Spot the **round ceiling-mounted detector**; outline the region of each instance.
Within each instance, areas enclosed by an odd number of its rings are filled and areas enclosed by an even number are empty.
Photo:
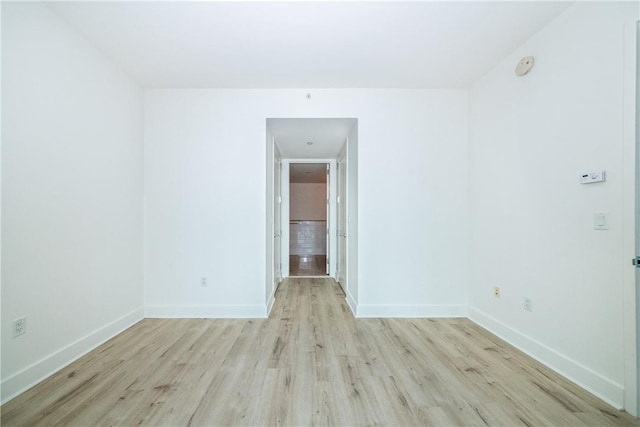
[[[523,76],[527,74],[531,69],[533,66],[534,62],[534,58],[531,56],[526,56],[520,60],[516,67],[515,72],[517,76]]]

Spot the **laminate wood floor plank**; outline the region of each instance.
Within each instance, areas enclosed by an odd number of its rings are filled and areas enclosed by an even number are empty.
[[[467,319],[354,319],[344,299],[344,293],[333,280],[321,278],[287,279],[278,290],[270,319],[145,319],[0,408],[2,426],[62,425],[67,426],[119,425],[176,426],[233,425],[246,426],[354,425],[551,426],[639,426],[637,419],[618,411]]]

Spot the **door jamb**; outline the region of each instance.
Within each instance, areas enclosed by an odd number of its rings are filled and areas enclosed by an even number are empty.
[[[282,272],[283,278],[290,277],[290,268],[289,261],[290,243],[289,214],[290,186],[289,167],[291,163],[328,163],[330,167],[329,180],[330,178],[330,215],[327,220],[329,224],[329,236],[332,237],[336,234],[336,192],[335,183],[336,159],[306,159],[282,158],[282,179],[281,183],[282,187],[282,210],[281,214],[282,228],[282,237],[281,241],[282,253]],[[327,255],[330,261],[329,266],[329,277],[335,278],[336,268],[336,246],[336,239],[330,238],[327,247]]]

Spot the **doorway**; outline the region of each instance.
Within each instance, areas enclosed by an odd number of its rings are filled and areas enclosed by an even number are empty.
[[[329,185],[329,163],[289,163],[289,276],[324,276],[329,274],[328,254],[329,226],[328,222],[330,206],[329,201],[330,192]]]
[[[358,175],[358,118],[266,118],[267,162],[267,204],[266,211],[267,275],[266,298],[268,307],[272,307],[277,287],[281,280],[293,275],[311,274],[303,277],[330,277],[338,279],[346,294],[349,305],[354,312],[357,305],[357,269]],[[290,253],[291,221],[308,219],[298,217],[290,218],[291,164],[309,164],[324,165],[325,171],[329,164],[329,171],[326,183],[327,191],[325,198],[328,202],[328,212],[326,216],[326,230],[325,250],[301,252],[295,249]],[[342,210],[338,219],[338,199]],[[321,227],[316,226],[316,236]],[[340,180],[341,189],[336,188]],[[301,274],[301,269],[308,270]],[[294,265],[290,267],[290,259]]]

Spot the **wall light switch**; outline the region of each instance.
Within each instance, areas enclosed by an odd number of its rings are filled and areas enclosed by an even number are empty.
[[[608,215],[605,213],[595,213],[594,216],[594,229],[597,230],[608,230]]]
[[[591,172],[581,174],[579,182],[582,184],[589,184],[599,182],[604,182],[606,179],[606,174],[604,170],[603,171]]]

